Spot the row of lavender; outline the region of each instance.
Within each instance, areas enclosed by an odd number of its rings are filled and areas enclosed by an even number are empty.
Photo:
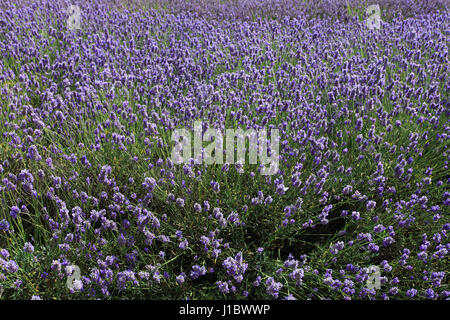
[[[115,3],[124,3],[130,8],[138,8],[143,6],[162,9],[175,14],[184,12],[188,12],[209,19],[230,19],[251,20],[259,17],[274,18],[282,18],[286,16],[293,17],[301,16],[307,18],[320,18],[348,20],[353,18],[355,14],[363,12],[371,5],[379,5],[386,17],[399,16],[410,17],[448,9],[449,4],[449,0],[429,0],[425,1],[403,0],[323,0],[316,1],[306,0],[192,0],[188,1],[182,0],[155,0],[144,2],[137,0],[115,1]]]
[[[6,1],[0,2],[0,125],[2,137],[0,148],[0,293],[6,298],[177,298],[379,299],[412,298],[444,299],[450,294],[447,282],[449,240],[448,143],[449,134],[448,65],[448,11],[424,12],[411,18],[395,17],[375,31],[356,19],[348,22],[285,16],[278,19],[265,10],[255,22],[238,20],[235,13],[220,20],[207,8],[206,16],[181,10],[175,15],[161,10],[161,4],[140,10],[137,2],[124,5],[100,0],[80,3],[82,30],[67,30],[69,2],[40,0],[13,5]],[[262,176],[258,165],[176,165],[170,161],[171,133],[175,128],[192,128],[194,120],[203,120],[204,128],[277,128],[280,133],[280,170],[274,176]],[[241,1],[236,8],[266,2]],[[408,1],[391,1],[399,7],[406,6]],[[341,1],[324,1],[329,8]]]

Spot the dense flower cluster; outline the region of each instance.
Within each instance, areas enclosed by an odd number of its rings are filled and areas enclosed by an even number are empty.
[[[448,8],[448,2],[445,0],[428,0],[424,1],[406,0],[379,0],[375,1],[365,0],[325,0],[321,1],[277,0],[191,0],[187,1],[183,0],[152,0],[147,2],[149,7],[154,8],[162,8],[175,14],[189,12],[208,19],[228,19],[251,20],[259,17],[282,18],[287,16],[292,17],[302,16],[308,18],[316,18],[351,19],[354,11],[364,11],[369,5],[376,4],[388,15],[395,15],[400,14],[404,16],[409,16],[432,12],[438,9]],[[139,1],[129,2],[134,8],[142,6],[142,2]]]
[[[81,30],[67,29],[67,0],[24,0],[14,4],[0,0],[0,283],[5,289],[4,296],[30,299],[127,297],[160,298],[377,299],[444,299],[449,296],[448,277],[450,181],[448,165],[450,132],[448,87],[448,10],[439,10],[446,1],[427,1],[428,5],[415,6],[415,1],[385,0],[378,2],[393,15],[372,31],[350,9],[367,4],[363,1],[309,1],[298,8],[299,1],[237,1],[228,12],[219,1],[134,1],[129,8],[117,1],[81,1]],[[197,165],[194,160],[178,166],[171,161],[171,133],[177,128],[192,129],[194,121],[202,119],[204,128],[278,129],[280,134],[279,169],[273,176],[262,176],[260,164]],[[371,287],[374,266],[380,267],[380,287]],[[81,275],[67,288],[66,281],[74,275],[74,265],[79,266]]]

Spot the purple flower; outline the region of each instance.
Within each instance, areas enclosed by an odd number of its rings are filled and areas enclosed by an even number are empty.
[[[351,215],[354,220],[359,220],[360,218],[360,213],[356,211],[352,211],[352,215]]]
[[[432,288],[428,288],[425,292],[425,297],[428,299],[436,299],[437,297],[437,295]]]
[[[17,263],[13,260],[9,260],[5,265],[5,268],[8,272],[13,273],[17,272],[19,269],[19,267]]]
[[[376,202],[371,200],[369,200],[368,202],[367,200],[366,206],[367,210],[371,211],[375,208],[376,204]]]
[[[413,289],[410,289],[406,291],[406,295],[411,298],[412,298],[416,295],[418,291],[416,289],[412,288]]]
[[[228,283],[226,282],[219,281],[217,282],[216,283],[216,284],[218,288],[219,292],[226,294],[230,292],[230,290],[228,286]]]
[[[196,212],[200,212],[202,209],[201,205],[199,203],[195,203],[194,206],[194,211]]]
[[[184,207],[185,204],[184,199],[181,198],[177,198],[176,200],[176,204],[181,207]]]
[[[275,298],[278,298],[279,294],[279,290],[283,287],[283,284],[274,280],[274,278],[270,277],[266,280],[266,291],[267,293]]]
[[[23,248],[25,252],[30,253],[34,252],[34,247],[30,242],[26,242],[24,245],[24,248]]]
[[[185,238],[183,241],[179,243],[179,248],[181,248],[183,250],[187,249],[188,245],[188,242]]]
[[[28,158],[32,160],[38,161],[42,160],[42,158],[39,153],[36,146],[35,145],[31,145],[28,149],[27,154],[27,158]]]
[[[8,231],[9,229],[9,222],[4,219],[3,218],[0,222],[0,231]]]
[[[10,212],[10,216],[14,218],[15,220],[20,212],[20,209],[16,206],[12,206]]]
[[[258,287],[260,285],[261,281],[261,276],[258,276],[254,282],[253,281],[253,286],[256,287]]]
[[[230,257],[226,258],[222,264],[222,266],[227,270],[227,274],[233,277],[236,281],[238,283],[242,282],[243,278],[243,276],[248,266],[248,263],[243,262],[242,252],[239,252],[235,257],[235,258]]]
[[[198,277],[206,274],[206,268],[204,266],[194,265],[192,268],[192,269],[190,274],[191,278],[195,280],[195,279],[200,278]]]
[[[183,282],[184,284],[185,279],[185,275],[183,274],[181,274],[176,277],[176,281],[180,286]]]
[[[154,190],[157,184],[155,179],[151,177],[148,177],[144,178],[144,183],[143,181],[142,185],[146,190],[150,191],[150,192]]]

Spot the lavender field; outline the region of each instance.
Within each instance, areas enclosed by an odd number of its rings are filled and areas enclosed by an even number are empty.
[[[386,299],[449,300],[450,173],[449,22],[448,1],[376,0],[220,0],[88,0],[0,0],[0,299],[197,299],[381,300]],[[279,130],[277,171],[270,175],[262,174],[263,164],[242,163],[173,163],[171,155],[176,142],[171,138],[177,129],[193,130],[195,121],[202,121],[202,129]],[[375,18],[368,5],[379,5],[378,28],[367,23]]]

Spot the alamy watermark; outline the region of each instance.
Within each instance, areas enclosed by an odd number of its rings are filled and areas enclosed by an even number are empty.
[[[375,265],[371,265],[369,268],[369,272],[370,274],[366,282],[366,285],[369,290],[373,289],[377,289],[377,290],[381,288],[381,276],[380,267]]]
[[[77,292],[81,290],[83,286],[81,279],[81,273],[80,268],[76,265],[68,265],[70,266],[66,266],[65,271],[68,276],[66,284],[67,288],[72,292]],[[1,299],[4,292],[4,288],[1,283],[0,286],[0,299]]]
[[[66,273],[69,274],[66,284],[68,289],[71,290],[76,291],[80,291],[82,288],[81,273],[80,268],[76,265],[71,265],[66,267]]]
[[[77,30],[81,29],[81,10],[79,6],[77,5],[70,5],[68,9],[67,10],[67,14],[69,14],[70,15],[66,21],[68,29],[73,30]]]
[[[366,10],[366,15],[367,13],[368,17],[366,21],[366,25],[370,30],[377,29],[377,30],[381,28],[381,11],[380,7],[377,3],[376,5],[372,5],[368,6]]]
[[[270,140],[267,137],[267,131],[265,128],[261,129],[249,129],[245,131],[242,129],[227,129],[223,132],[217,129],[209,128],[203,133],[203,121],[196,121],[194,124],[193,133],[194,137],[192,146],[192,135],[190,131],[186,129],[176,129],[172,134],[172,139],[176,144],[172,151],[171,160],[176,164],[189,164],[193,158],[194,164],[224,164],[224,144],[226,148],[226,163],[244,165],[246,160],[247,140],[248,142],[248,154],[249,164],[258,164],[258,157],[262,175],[273,175],[278,172],[279,152],[279,134],[278,129],[271,128]],[[210,142],[210,144],[203,148],[203,142]],[[235,138],[237,141],[237,148],[235,148]],[[267,146],[270,141],[270,148]],[[235,151],[237,156],[235,160]]]

